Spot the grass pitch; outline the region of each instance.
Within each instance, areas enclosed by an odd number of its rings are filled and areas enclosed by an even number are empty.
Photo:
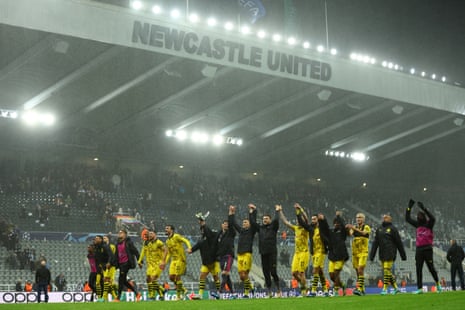
[[[454,292],[444,292],[440,294],[430,293],[415,295],[407,293],[403,294],[384,296],[377,295],[334,297],[296,298],[250,299],[220,300],[198,300],[176,301],[159,301],[132,303],[128,302],[112,303],[75,303],[21,304],[6,304],[0,305],[0,308],[6,308],[16,310],[26,309],[49,310],[93,309],[98,310],[116,310],[120,309],[143,310],[152,310],[155,308],[166,310],[184,310],[188,309],[215,310],[272,310],[285,309],[289,310],[298,309],[310,309],[314,310],[319,309],[357,310],[366,309],[387,309],[392,310],[415,309],[445,309],[449,310],[458,309],[465,309],[465,291],[458,291]]]

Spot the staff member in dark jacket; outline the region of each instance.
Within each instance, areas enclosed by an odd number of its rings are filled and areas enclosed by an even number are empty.
[[[136,300],[140,302],[141,294],[137,290],[136,286],[130,283],[127,278],[127,274],[130,269],[134,269],[139,258],[139,252],[131,240],[127,235],[127,231],[123,229],[119,231],[118,236],[118,242],[116,246],[116,253],[118,264],[119,269],[118,292],[118,296],[117,301],[119,301],[121,296],[122,291],[124,286],[131,289],[136,295]]]
[[[271,289],[272,283],[271,278],[273,278],[277,291],[276,293],[279,298],[281,295],[279,279],[277,272],[277,235],[279,228],[279,206],[275,205],[275,215],[273,219],[267,214],[263,215],[262,220],[262,225],[252,221],[251,224],[259,233],[259,251],[261,255],[262,269],[265,280],[265,285],[268,291],[268,296],[271,297]],[[252,209],[256,209],[256,205],[249,205]]]
[[[37,285],[37,300],[39,304],[41,301],[41,292],[43,292],[45,297],[44,296],[44,301],[47,303],[49,299],[48,290],[51,280],[51,274],[49,270],[46,266],[46,261],[41,259],[40,263],[40,267],[37,269],[35,277],[35,281]]]
[[[383,221],[381,226],[376,231],[374,242],[373,242],[370,254],[370,260],[373,261],[379,246],[379,258],[381,262],[383,270],[384,280],[383,291],[382,289],[381,295],[386,295],[389,284],[390,282],[394,288],[393,294],[397,294],[399,291],[395,278],[392,273],[393,264],[396,258],[397,251],[399,251],[402,260],[406,261],[406,255],[401,238],[397,229],[392,223],[392,217],[386,213],[383,217]]]
[[[451,246],[447,252],[447,259],[451,264],[451,284],[454,291],[456,290],[456,274],[458,275],[460,282],[462,290],[465,290],[464,273],[462,263],[465,258],[465,253],[462,247],[458,246],[456,240],[452,239],[450,242]]]
[[[253,290],[252,284],[249,277],[249,273],[252,266],[252,258],[253,240],[257,231],[254,226],[250,226],[252,222],[256,222],[256,209],[251,207],[253,205],[249,203],[249,212],[248,219],[244,219],[241,226],[235,222],[235,216],[236,206],[229,206],[229,215],[228,219],[230,227],[233,227],[239,234],[237,249],[237,259],[238,271],[240,279],[243,283],[244,289],[244,298],[249,298],[250,291]]]
[[[194,296],[194,299],[202,299],[206,284],[206,279],[209,273],[211,274],[214,280],[217,292],[212,292],[210,295],[219,300],[219,291],[220,287],[219,272],[220,271],[219,260],[217,254],[217,233],[211,230],[206,224],[205,219],[201,216],[198,217],[200,226],[201,238],[192,248],[186,251],[191,254],[198,250],[200,250],[202,264],[200,269],[199,284],[199,294]]]
[[[344,265],[345,261],[347,261],[349,257],[348,251],[346,246],[347,232],[345,228],[345,222],[340,211],[336,211],[336,216],[333,221],[333,229],[329,233],[328,257],[329,261],[329,265],[328,269],[330,277],[333,282],[334,288],[334,295],[338,294],[340,288],[342,287],[344,296],[344,288],[340,278],[340,273]]]
[[[233,294],[233,287],[232,282],[230,276],[230,270],[231,270],[234,258],[234,240],[236,233],[233,227],[233,225],[229,225],[229,220],[225,220],[222,224],[222,230],[218,234],[217,240],[218,244],[218,249],[217,254],[219,258],[220,262],[221,276],[221,292],[227,292],[226,287],[229,288],[229,292]]]

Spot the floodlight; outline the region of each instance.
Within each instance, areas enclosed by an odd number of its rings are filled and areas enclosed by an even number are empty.
[[[295,45],[296,43],[296,39],[293,37],[289,37],[287,41],[288,44],[291,45]]]
[[[304,41],[306,42],[303,42],[303,48],[308,49],[310,48],[310,43],[308,41]]]
[[[257,35],[258,37],[263,39],[264,38],[266,37],[266,32],[263,30],[259,30],[257,33]]]
[[[433,73],[431,76],[431,77],[434,81],[436,78],[436,74]]]
[[[355,60],[357,60],[357,56],[359,56],[355,53],[351,53],[350,55],[350,59]]]
[[[241,26],[241,33],[245,35],[249,34],[251,31],[250,27],[246,25],[245,24],[242,28]]]
[[[363,153],[359,152],[355,152],[351,154],[351,158],[355,161],[365,161],[369,158]]]
[[[361,60],[365,63],[369,63],[370,61],[370,57],[366,55],[364,57],[363,55],[363,60]]]
[[[176,138],[182,141],[186,139],[187,137],[187,132],[182,130],[181,131],[177,131],[175,137],[176,135]]]
[[[382,63],[382,67],[387,67],[387,61],[383,61]]]
[[[425,77],[426,73],[423,71],[422,73],[421,71],[421,76],[424,77]]]
[[[236,145],[241,146],[243,144],[243,140],[241,139],[239,139],[236,141]]]
[[[136,9],[134,10],[138,10],[142,9],[143,5],[142,1],[136,0],[132,0],[130,4],[131,8]]]
[[[165,135],[168,137],[172,137],[174,133],[173,130],[166,130]]]
[[[36,125],[38,121],[38,117],[37,113],[33,111],[31,111],[24,113],[22,116],[23,121],[27,124],[27,125],[32,126]]]
[[[391,62],[389,62],[387,66],[390,70],[391,69],[394,67],[394,64]]]
[[[177,9],[173,9],[170,13],[170,16],[173,18],[179,18],[181,16],[181,12]]]
[[[151,13],[157,14],[157,15],[161,13],[162,11],[161,7],[158,5],[154,5],[151,10],[153,12]]]
[[[410,71],[411,74],[415,74],[415,68],[411,68]]]
[[[324,46],[320,45],[317,46],[317,51],[320,52],[324,52],[325,48],[324,50]]]
[[[217,24],[217,20],[213,17],[211,17],[207,19],[207,25],[212,27],[216,25]]]
[[[189,16],[189,21],[193,23],[197,23],[199,20],[199,16],[195,13],[191,13]]]
[[[229,21],[225,23],[224,27],[226,30],[230,30],[234,29],[234,24],[231,22]]]
[[[441,80],[442,82],[446,82],[446,77],[444,76],[442,76]]]
[[[333,48],[331,48],[330,53],[332,55],[337,55],[337,49]]]
[[[277,42],[281,41],[282,38],[280,34],[274,34],[272,37],[273,41]]]
[[[395,64],[394,67],[395,70],[399,70],[399,65],[397,64]]]
[[[43,125],[50,126],[54,124],[55,122],[55,118],[52,114],[48,113],[40,115],[40,121]]]
[[[214,137],[213,135],[212,141],[214,145],[220,145],[224,143],[225,138],[223,136],[219,135],[215,135]]]

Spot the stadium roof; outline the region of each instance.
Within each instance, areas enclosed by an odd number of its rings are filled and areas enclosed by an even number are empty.
[[[17,0],[0,3],[0,109],[24,112],[30,110],[53,112],[57,118],[55,126],[47,128],[26,127],[16,120],[0,118],[2,148],[4,152],[31,154],[38,153],[54,158],[95,157],[158,163],[163,166],[192,165],[231,172],[315,178],[342,178],[355,174],[362,180],[370,177],[388,183],[398,180],[429,183],[451,181],[462,185],[464,128],[465,90],[449,83],[422,77],[384,67],[381,59],[372,64],[351,58],[271,41],[192,24],[90,1],[33,1]],[[181,143],[164,135],[167,129],[201,131],[243,138],[243,146],[227,145],[212,147],[203,144]],[[358,163],[325,155],[326,151],[341,152],[364,152],[370,157],[366,163]],[[179,33],[186,35],[181,41]]]

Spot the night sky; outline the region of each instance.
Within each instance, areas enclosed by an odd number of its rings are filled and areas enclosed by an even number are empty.
[[[389,60],[397,63],[408,70],[412,67],[428,73],[435,73],[439,76],[445,75],[449,82],[457,81],[465,88],[465,0],[326,0],[328,15],[329,45],[338,49],[341,54],[347,55],[352,52],[367,53],[380,61]],[[308,39],[314,45],[326,43],[324,0],[293,0],[296,11],[296,22],[292,25],[302,38]],[[269,9],[269,19],[264,18],[261,23],[272,24],[272,18],[277,25],[281,24],[286,29],[286,18],[278,12],[284,7],[285,0],[262,0],[263,4]]]

